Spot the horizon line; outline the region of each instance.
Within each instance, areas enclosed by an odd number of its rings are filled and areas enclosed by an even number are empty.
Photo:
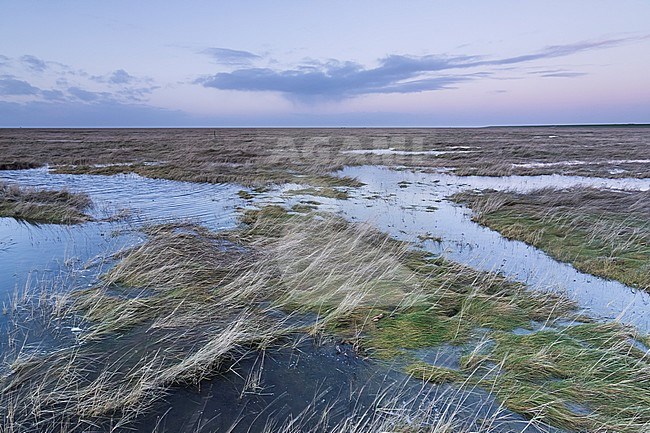
[[[344,126],[336,125],[322,126],[213,126],[108,126],[0,126],[0,130],[17,129],[477,129],[500,128],[542,128],[589,127],[650,127],[650,122],[646,123],[639,123],[631,122],[629,123],[575,123],[525,124],[479,125],[451,126],[370,126],[366,125]]]

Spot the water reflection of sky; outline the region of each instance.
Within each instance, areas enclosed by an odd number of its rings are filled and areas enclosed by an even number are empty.
[[[539,250],[520,242],[505,239],[497,233],[471,221],[471,210],[447,201],[450,195],[466,189],[486,189],[528,191],[547,186],[564,187],[580,185],[636,190],[650,190],[650,179],[603,179],[553,175],[539,176],[483,177],[476,176],[460,177],[443,173],[430,174],[391,170],[379,167],[348,167],[340,174],[358,178],[366,184],[348,200],[336,200],[317,197],[323,210],[335,211],[352,221],[366,221],[399,239],[418,242],[418,236],[427,234],[441,238],[442,242],[430,240],[421,243],[427,250],[481,270],[496,271],[538,289],[550,289],[565,292],[594,314],[610,319],[619,317],[624,322],[634,324],[646,331],[650,329],[649,294],[621,284],[578,272],[570,265],[557,262]],[[75,226],[31,225],[4,218],[0,220],[0,293],[11,293],[15,288],[25,285],[31,272],[31,285],[41,278],[52,278],[75,269],[83,284],[99,272],[82,266],[93,258],[143,240],[141,235],[130,229],[140,227],[143,223],[187,219],[198,222],[214,230],[232,227],[236,224],[236,208],[244,202],[236,196],[240,186],[201,184],[142,178],[135,175],[95,176],[50,174],[45,170],[31,170],[2,172],[3,179],[37,187],[66,188],[89,193],[96,205],[93,214],[98,219],[116,214],[122,209],[131,209],[130,217],[124,221],[91,223]],[[303,197],[281,194],[289,189],[301,189],[296,184],[275,190],[260,197],[260,201],[293,204]]]
[[[83,191],[90,195],[95,205],[91,212],[96,219],[109,218],[128,208],[128,218],[112,222],[96,222],[70,226],[45,224],[37,226],[17,221],[11,218],[0,218],[0,293],[11,293],[27,284],[33,285],[42,279],[52,279],[74,270],[83,283],[97,274],[97,270],[83,268],[85,264],[96,257],[105,255],[142,240],[142,236],[130,229],[139,227],[143,224],[183,219],[199,222],[214,230],[233,227],[236,222],[235,207],[242,203],[235,193],[240,189],[234,185],[216,185],[149,179],[134,175],[99,176],[51,174],[45,169],[6,171],[0,173],[0,180],[41,188],[67,188],[72,191]]]
[[[338,211],[353,221],[367,221],[400,239],[417,242],[417,236],[427,233],[442,238],[442,242],[426,241],[422,246],[431,251],[481,270],[496,271],[536,288],[556,290],[566,292],[582,306],[599,316],[620,319],[625,322],[634,324],[646,331],[650,329],[649,296],[646,292],[630,288],[618,282],[606,280],[576,271],[572,266],[554,260],[539,250],[521,242],[507,240],[495,232],[471,221],[471,211],[446,200],[447,196],[462,190],[478,188],[485,189],[528,191],[547,186],[564,187],[579,185],[635,190],[650,190],[650,179],[602,179],[555,175],[541,176],[484,177],[476,176],[462,177],[446,174],[431,174],[389,170],[378,167],[351,167],[343,170],[340,174],[357,177],[366,184],[351,200],[340,202]]]

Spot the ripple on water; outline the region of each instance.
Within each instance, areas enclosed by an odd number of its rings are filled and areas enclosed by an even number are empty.
[[[109,254],[122,248],[142,241],[142,236],[133,231],[143,224],[152,224],[178,220],[189,220],[198,222],[213,230],[219,230],[234,227],[236,223],[236,207],[244,202],[235,195],[240,188],[236,185],[225,185],[203,184],[144,178],[134,174],[124,174],[108,176],[56,174],[42,168],[38,169],[0,172],[0,180],[38,188],[68,189],[74,192],[88,193],[95,204],[91,212],[97,220],[108,219],[128,208],[128,218],[118,218],[114,221],[100,221],[71,226],[45,224],[35,225],[17,221],[12,218],[0,218],[0,293],[11,293],[16,287],[21,288],[26,284],[36,284],[39,279],[56,277],[70,271],[70,265],[76,264],[80,266],[99,255]]]

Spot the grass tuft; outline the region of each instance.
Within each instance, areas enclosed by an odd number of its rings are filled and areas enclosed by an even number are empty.
[[[0,217],[9,217],[35,223],[68,224],[76,224],[93,220],[90,216],[84,213],[92,204],[88,195],[80,193],[72,193],[66,190],[38,189],[9,184],[0,182]]]

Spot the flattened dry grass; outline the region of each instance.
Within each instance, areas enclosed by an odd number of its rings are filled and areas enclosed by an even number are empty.
[[[87,420],[103,425],[117,419],[125,426],[162,398],[169,387],[186,384],[195,384],[210,376],[227,370],[249,351],[264,347],[293,329],[284,316],[271,316],[261,301],[269,297],[266,291],[268,274],[252,267],[251,257],[226,239],[198,227],[186,225],[166,225],[149,228],[149,240],[127,253],[105,277],[100,286],[73,293],[63,314],[83,317],[86,329],[79,337],[82,344],[45,355],[18,355],[11,365],[11,373],[3,378],[0,406],[11,423],[20,427],[19,431],[39,431],[39,425],[65,426],[70,431],[84,431]]]
[[[650,290],[650,192],[631,192],[595,189],[582,187],[563,190],[543,189],[524,194],[508,192],[485,191],[479,194],[458,194],[455,199],[469,204],[475,212],[475,220],[480,223],[500,232],[506,237],[523,241],[543,250],[556,259],[571,263],[579,270],[606,278],[615,279],[629,285]]]
[[[93,220],[90,216],[84,213],[92,204],[88,195],[81,193],[73,193],[66,190],[38,189],[8,184],[0,181],[0,217],[10,217],[34,223],[69,224],[76,224]]]

